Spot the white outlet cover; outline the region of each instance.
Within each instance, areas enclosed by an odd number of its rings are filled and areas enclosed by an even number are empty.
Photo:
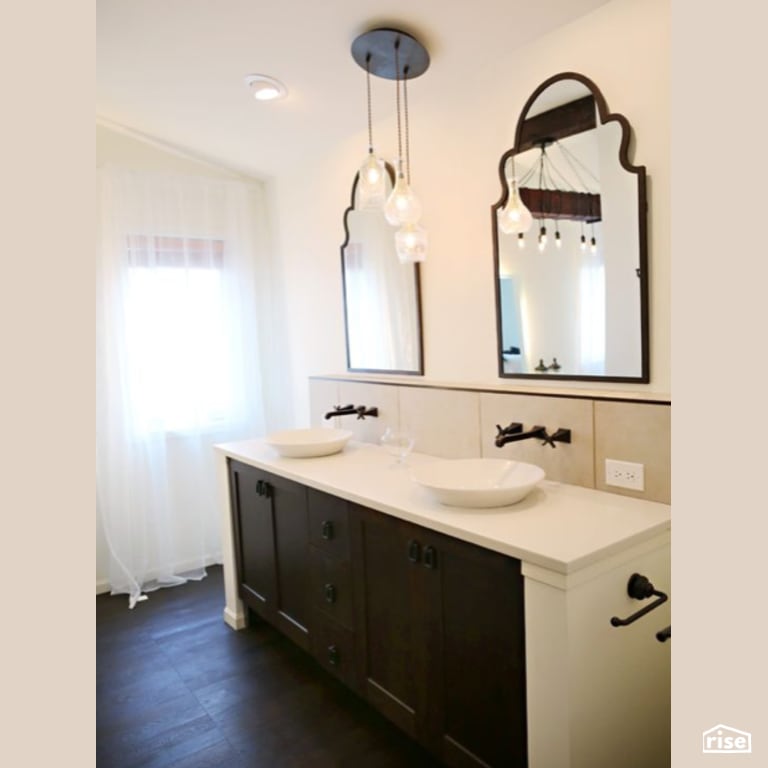
[[[607,485],[640,491],[644,490],[644,464],[609,459],[605,459],[605,481]]]

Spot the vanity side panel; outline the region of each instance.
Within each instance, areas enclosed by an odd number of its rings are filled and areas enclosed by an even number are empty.
[[[566,590],[526,577],[524,581],[528,754],[529,768],[571,768],[571,732],[569,706],[570,694],[567,607]]]
[[[570,678],[572,768],[593,768],[597,765],[621,765],[627,768],[663,768],[670,765],[671,736],[670,731],[671,707],[670,660],[672,639],[660,643],[655,633],[670,625],[670,549],[668,544],[632,559],[568,591],[568,651]],[[624,619],[654,601],[655,597],[640,601],[627,596],[627,583],[634,572],[647,577],[656,588],[669,596],[669,600],[628,626],[614,627],[609,622],[613,615]]]
[[[238,630],[247,627],[247,614],[244,606],[239,597],[239,591],[236,564],[233,517],[233,499],[230,489],[229,460],[224,453],[216,451],[215,458],[220,524],[222,539],[222,565],[225,595],[225,607],[223,613],[225,623],[233,629]]]

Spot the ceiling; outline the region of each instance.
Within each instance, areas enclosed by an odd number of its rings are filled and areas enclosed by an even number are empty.
[[[97,0],[97,116],[103,124],[126,128],[237,171],[254,176],[276,175],[299,152],[306,156],[334,145],[341,137],[365,131],[365,76],[349,52],[356,35],[378,26],[396,27],[415,35],[430,52],[430,87],[449,88],[463,77],[477,52],[509,49],[524,44],[604,4],[608,0],[538,0],[535,4],[518,0],[474,0],[468,4],[443,0],[389,0],[386,4],[366,0],[178,0]],[[251,97],[243,78],[254,72],[276,77],[288,86],[289,96],[277,102],[258,102]]]

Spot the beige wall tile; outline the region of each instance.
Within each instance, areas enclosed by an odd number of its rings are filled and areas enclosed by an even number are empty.
[[[400,387],[399,391],[400,401],[400,428],[412,432],[416,440],[414,451],[445,458],[471,458],[480,456],[479,393],[458,390]]]
[[[481,415],[481,440],[483,457],[510,458],[538,465],[544,469],[548,479],[587,487],[594,487],[594,467],[593,402],[587,399],[547,397],[511,394],[482,393],[480,397]],[[551,435],[559,428],[571,429],[572,439],[571,444],[557,443],[555,449],[535,438],[513,443],[497,448],[494,443],[498,425],[504,427],[513,422],[521,422],[525,432],[536,425],[544,426]]]
[[[377,443],[388,426],[396,427],[399,421],[399,413],[397,387],[393,386],[373,383],[341,381],[339,385],[339,401],[333,405],[342,405],[352,404],[356,406],[364,405],[369,408],[378,407],[378,416],[361,419],[350,415],[332,419],[339,428],[348,429],[353,432],[353,439],[364,442]]]
[[[480,456],[513,458],[542,466],[549,479],[670,504],[671,493],[670,448],[671,407],[667,404],[595,400],[584,398],[484,392],[363,382],[310,379],[311,425],[332,426],[323,416],[336,405],[354,404],[379,407],[379,417],[360,420],[351,415],[332,420],[340,427],[352,430],[356,440],[377,443],[387,426],[410,430],[416,439],[415,451],[445,458],[459,458]],[[494,444],[497,423],[504,427],[512,421],[522,422],[526,430],[539,423],[551,432],[561,427],[572,430],[572,444],[558,444],[555,449],[536,440],[528,440],[498,448]],[[641,492],[605,485],[605,458],[636,462],[644,464],[645,490]]]
[[[667,405],[605,401],[595,401],[595,454],[596,488],[614,493],[667,503],[671,503],[671,407]],[[605,462],[606,458],[640,463],[644,465],[645,490],[641,492],[605,485]]]
[[[335,405],[341,404],[339,401],[339,383],[335,381],[319,379],[309,379],[309,386],[310,418],[310,426],[314,427],[325,426],[329,426],[329,422],[324,419],[324,414],[330,410]],[[307,425],[299,425],[303,427]]]

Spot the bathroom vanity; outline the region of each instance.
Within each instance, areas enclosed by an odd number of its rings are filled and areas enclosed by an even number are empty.
[[[480,510],[442,506],[410,478],[409,468],[393,464],[392,457],[377,445],[350,442],[341,453],[313,459],[281,458],[262,440],[220,444],[216,452],[223,531],[226,622],[236,630],[245,627],[249,608],[314,656],[320,664],[397,725],[451,766],[558,768],[618,765],[655,768],[669,764],[669,642],[660,642],[655,634],[670,624],[668,601],[627,626],[612,626],[611,617],[625,618],[654,601],[630,598],[626,586],[634,573],[646,575],[656,589],[669,594],[670,506],[545,480],[526,499],[507,507]],[[409,465],[440,460],[412,453]]]

